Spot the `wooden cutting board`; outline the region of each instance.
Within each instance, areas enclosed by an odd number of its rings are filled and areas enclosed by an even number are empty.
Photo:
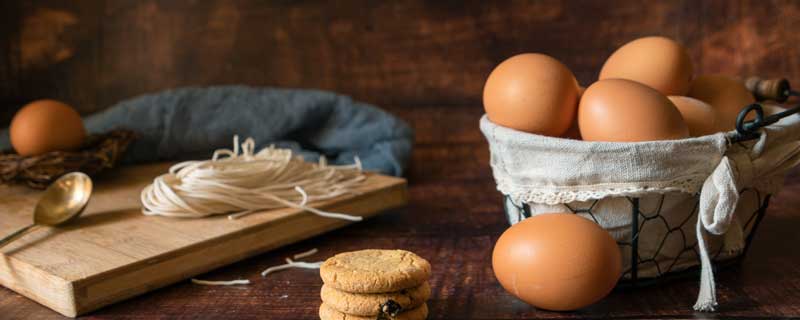
[[[347,221],[325,218],[300,210],[290,208],[256,213],[231,221],[224,216],[200,219],[181,219],[141,215],[140,191],[156,176],[167,171],[169,163],[121,168],[95,180],[93,196],[84,214],[70,225],[60,228],[43,227],[0,249],[0,284],[67,316],[73,317],[112,303],[194,276],[233,262],[352,223]],[[404,205],[407,200],[405,179],[369,173],[359,195],[350,195],[312,205],[326,210],[364,216],[372,216],[384,210]],[[29,223],[39,192],[19,186],[0,186],[0,235],[5,235]]]

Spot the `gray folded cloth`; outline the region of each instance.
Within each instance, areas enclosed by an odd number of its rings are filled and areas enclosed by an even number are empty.
[[[258,149],[273,144],[278,147],[290,148],[302,155],[308,161],[316,161],[323,154],[331,164],[352,164],[356,155],[361,161],[364,169],[399,176],[403,174],[409,159],[413,142],[413,131],[405,122],[371,105],[354,101],[347,96],[316,90],[261,88],[242,86],[214,86],[205,88],[193,87],[170,90],[125,100],[101,112],[83,119],[89,133],[99,133],[118,128],[132,129],[140,135],[124,155],[123,163],[137,163],[174,160],[207,159],[216,148],[232,148],[232,136],[239,135],[240,141],[252,136]],[[10,149],[7,129],[0,133],[0,149]]]

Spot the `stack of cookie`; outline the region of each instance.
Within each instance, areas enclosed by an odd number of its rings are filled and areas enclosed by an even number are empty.
[[[362,250],[342,253],[328,259],[321,265],[320,274],[324,283],[321,292],[322,304],[318,313],[322,320],[332,319],[343,320],[373,320],[377,319],[412,320],[426,319],[428,312],[426,302],[430,295],[431,289],[428,283],[431,267],[428,261],[411,252],[400,250]]]

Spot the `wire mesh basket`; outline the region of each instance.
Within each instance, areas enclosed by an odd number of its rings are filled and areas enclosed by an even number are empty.
[[[694,223],[697,218],[700,195],[664,194],[659,196],[647,197],[625,197],[595,200],[563,205],[563,212],[569,212],[583,216],[601,225],[602,214],[594,213],[606,201],[622,201],[628,204],[631,224],[627,230],[622,231],[625,235],[615,237],[623,255],[624,269],[618,287],[631,287],[649,285],[665,280],[693,275],[697,268],[699,253],[697,249],[697,241],[694,235]],[[745,237],[745,245],[741,252],[725,252],[722,239],[712,239],[711,258],[716,262],[716,266],[725,266],[733,264],[743,258],[761,221],[765,214],[771,195],[765,194],[754,188],[748,188],[740,192],[741,198],[737,215],[742,218]],[[513,224],[532,216],[531,205],[525,203],[521,205],[516,204],[507,196],[505,202],[505,210],[509,223]],[[682,215],[663,215],[662,211],[667,203],[688,203],[691,207]],[[670,255],[663,252],[666,246],[673,246],[679,248]],[[652,249],[640,249],[640,242],[655,243],[657,244],[643,247]],[[545,208],[542,212],[554,210]]]
[[[673,192],[653,193],[644,193],[634,196],[604,197],[591,200],[552,204],[532,202],[517,202],[506,194],[504,202],[505,213],[510,224],[514,224],[526,218],[540,214],[552,212],[571,212],[592,220],[602,226],[616,239],[623,256],[623,271],[619,287],[634,287],[653,284],[664,280],[687,276],[696,275],[701,263],[696,230],[700,204],[700,193]],[[739,190],[734,223],[739,226],[740,234],[734,235],[744,239],[743,244],[733,245],[725,238],[732,235],[710,235],[706,241],[707,251],[716,268],[734,264],[742,259],[750,246],[757,228],[764,217],[772,195],[769,188],[764,189],[751,185]],[[738,116],[735,133],[727,138],[729,144],[752,148],[752,140],[760,138],[759,130],[796,113],[800,110],[800,105],[766,117],[762,104],[758,103],[744,107]],[[759,101],[768,100],[782,103],[791,97],[800,95],[790,89],[787,80],[763,80],[751,77],[745,84]],[[782,177],[764,177],[770,183],[782,183]],[[747,117],[753,115],[756,120],[746,121]]]

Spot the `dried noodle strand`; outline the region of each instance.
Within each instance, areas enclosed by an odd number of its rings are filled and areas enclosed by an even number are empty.
[[[241,279],[226,281],[212,281],[196,279],[192,278],[191,282],[195,284],[205,285],[218,286],[243,285],[250,284],[250,281],[246,279]]]
[[[292,258],[295,260],[305,258],[315,254],[319,251],[318,250],[317,248],[313,248],[313,249],[303,252],[295,254]]]
[[[152,184],[145,187],[141,194],[144,215],[158,215],[182,218],[199,218],[213,215],[229,213],[228,219],[236,219],[255,212],[288,207],[305,210],[321,216],[352,221],[361,221],[363,217],[323,211],[307,205],[312,202],[327,200],[346,194],[358,194],[355,190],[366,178],[362,171],[360,160],[356,156],[354,165],[330,166],[323,156],[317,164],[304,161],[302,157],[294,155],[290,149],[282,149],[271,146],[255,152],[255,141],[250,137],[240,144],[238,136],[233,137],[233,149],[221,149],[214,151],[211,160],[182,162],[172,166],[167,173],[155,178]]]
[[[270,267],[265,270],[261,273],[262,277],[265,277],[271,273],[283,270],[292,268],[313,269],[319,269],[323,261],[315,262],[306,262],[294,261],[288,258],[286,258],[287,263],[280,265]]]

